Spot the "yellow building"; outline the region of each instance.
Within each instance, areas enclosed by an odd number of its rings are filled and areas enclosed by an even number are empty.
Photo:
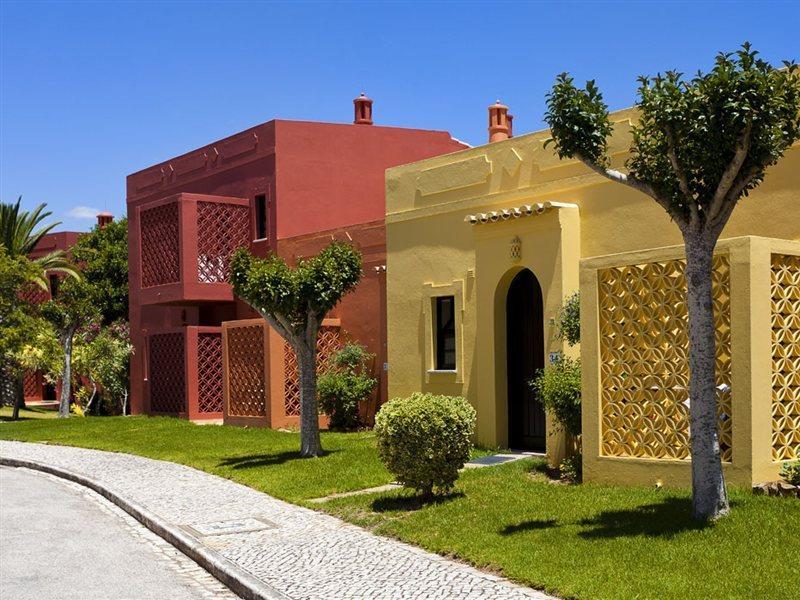
[[[387,278],[389,397],[399,397],[419,391],[465,396],[478,410],[477,441],[483,444],[546,451],[553,462],[564,456],[566,445],[526,385],[531,376],[561,352],[581,355],[583,366],[583,447],[585,480],[649,484],[661,479],[667,485],[688,485],[688,378],[682,272],[682,243],[678,228],[651,198],[602,178],[576,161],[560,161],[549,146],[545,149],[546,131],[506,139],[491,120],[494,143],[387,170]],[[715,295],[719,333],[720,430],[727,481],[743,485],[776,477],[780,461],[800,456],[800,145],[795,145],[755,192],[740,203],[722,237],[716,256]],[[565,297],[581,288],[582,348],[569,348],[554,338],[553,318]],[[631,109],[612,114],[616,129],[609,149],[615,166],[623,165],[630,143]]]

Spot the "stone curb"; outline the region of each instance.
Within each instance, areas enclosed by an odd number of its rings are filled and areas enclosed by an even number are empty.
[[[130,515],[151,531],[165,540],[192,559],[244,600],[293,600],[289,597],[239,567],[229,560],[214,553],[176,526],[169,523],[137,503],[125,499],[90,477],[78,474],[68,470],[32,461],[0,456],[0,465],[26,468],[43,472],[77,483],[91,489],[110,501]]]

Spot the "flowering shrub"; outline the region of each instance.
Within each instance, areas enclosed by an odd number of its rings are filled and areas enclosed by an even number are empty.
[[[469,458],[472,445],[471,440],[474,431],[476,415],[474,408],[464,398],[417,393],[408,398],[394,399],[384,405],[376,415],[375,428],[380,456],[385,465],[396,477],[399,482],[429,497],[435,492],[446,492],[452,488],[458,476],[459,470]]]

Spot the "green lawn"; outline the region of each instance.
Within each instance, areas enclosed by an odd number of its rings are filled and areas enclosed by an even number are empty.
[[[760,497],[742,490],[732,492],[733,513],[713,526],[703,527],[691,521],[690,493],[638,488],[620,488],[590,485],[571,486],[551,484],[539,471],[543,464],[528,460],[496,467],[466,471],[459,480],[456,493],[444,501],[423,505],[405,490],[329,501],[322,509],[347,520],[442,554],[457,557],[539,589],[567,597],[606,599],[768,598],[787,599],[800,590],[800,502],[794,499]]]
[[[130,453],[188,465],[244,484],[279,498],[295,502],[336,493],[391,483],[392,478],[378,460],[372,432],[349,433],[321,433],[325,456],[315,459],[299,459],[299,433],[274,430],[211,425],[196,425],[184,420],[159,417],[73,417],[66,420],[30,420],[0,423],[0,438],[68,445]]]
[[[733,514],[711,527],[701,527],[691,521],[689,492],[584,485],[570,486],[550,484],[540,472],[541,462],[526,460],[500,466],[466,471],[459,480],[455,494],[439,502],[424,504],[407,491],[349,497],[313,506],[378,532],[466,561],[534,587],[572,598],[713,598],[790,598],[800,587],[800,501],[753,496],[749,491],[733,491]],[[392,479],[378,462],[372,433],[339,434],[323,432],[324,458],[305,460],[297,458],[298,434],[268,430],[196,425],[175,419],[136,417],[0,422],[0,438],[56,443],[128,452],[186,464],[226,477],[296,503],[332,493],[385,484]]]
[[[20,410],[20,420],[39,419],[51,419],[57,417],[57,410],[47,408],[35,407],[29,407]],[[13,413],[12,407],[6,406],[2,406],[0,409],[0,422],[6,421],[10,421]]]

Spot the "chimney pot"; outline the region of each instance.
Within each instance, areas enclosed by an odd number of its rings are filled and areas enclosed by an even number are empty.
[[[372,108],[373,100],[369,98],[362,92],[359,97],[353,100],[354,104],[355,112],[354,124],[371,125],[373,124],[372,115]]]
[[[112,222],[114,218],[112,213],[108,212],[100,212],[97,216],[97,224],[99,228],[103,228]]]
[[[488,108],[489,112],[489,143],[505,140],[510,137],[510,125],[508,111],[508,106],[501,104],[499,100]]]

